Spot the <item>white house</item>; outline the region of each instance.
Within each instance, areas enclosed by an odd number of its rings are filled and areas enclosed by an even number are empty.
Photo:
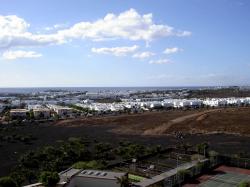
[[[162,103],[160,102],[151,102],[150,105],[151,110],[152,109],[161,108],[162,107]]]

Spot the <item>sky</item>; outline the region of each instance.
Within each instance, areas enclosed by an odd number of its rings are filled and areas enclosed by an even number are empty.
[[[229,86],[233,85],[244,86],[250,85],[250,0],[127,0],[21,0],[0,0],[0,87],[65,87],[79,86],[86,87],[107,86],[111,87],[146,86]]]

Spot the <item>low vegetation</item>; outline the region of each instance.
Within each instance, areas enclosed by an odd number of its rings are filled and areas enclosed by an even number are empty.
[[[57,142],[57,145],[53,146],[46,146],[33,151],[29,151],[21,156],[17,165],[13,170],[8,177],[3,178],[0,180],[2,183],[11,184],[15,186],[20,186],[27,183],[31,183],[39,181],[43,183],[46,186],[52,186],[56,183],[58,178],[57,173],[70,167],[78,169],[105,169],[108,165],[110,161],[117,159],[125,159],[136,158],[150,154],[155,152],[158,148],[149,148],[145,146],[128,142],[124,143],[120,143],[118,147],[113,147],[108,143],[93,142],[91,145],[86,139],[80,138],[76,138],[72,137],[65,141]]]
[[[46,172],[42,172],[40,175],[39,181],[45,186],[47,187],[51,187],[55,186],[58,182],[59,180],[59,176],[57,172],[53,172],[45,171]]]

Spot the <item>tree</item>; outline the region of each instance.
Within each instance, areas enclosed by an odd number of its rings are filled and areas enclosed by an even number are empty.
[[[81,161],[74,164],[73,165],[72,167],[76,169],[102,169],[104,168],[104,164],[100,162],[98,162],[94,160],[93,161],[85,162]]]
[[[203,155],[206,156],[207,154],[207,153],[209,147],[208,143],[200,143],[202,144],[197,144],[196,147],[198,153]]]
[[[25,180],[25,176],[24,175],[22,172],[12,172],[10,175],[11,178],[14,179],[14,180],[16,184],[16,186],[20,187]]]
[[[59,180],[59,176],[57,172],[55,172],[45,171],[41,173],[40,176],[39,181],[42,182],[44,186],[51,187],[55,186],[57,184]]]
[[[29,119],[34,120],[34,114],[33,110],[34,109],[30,110],[28,114],[29,118]]]
[[[0,179],[0,187],[17,187],[17,186],[14,180],[10,177],[3,177],[1,178]]]
[[[119,183],[120,185],[120,187],[129,187],[130,185],[129,179],[128,178],[128,174],[125,175],[121,177],[116,177],[118,185]]]
[[[211,151],[208,153],[210,158],[211,163],[212,161],[212,166],[216,165],[218,161],[218,156],[219,154],[215,151],[211,150],[213,151]]]
[[[240,187],[250,187],[250,182],[242,181],[244,182],[242,182],[237,186]]]
[[[179,170],[177,173],[177,174],[180,178],[181,180],[185,180],[189,178],[189,176],[190,178],[192,174],[191,171],[183,169],[184,170]]]

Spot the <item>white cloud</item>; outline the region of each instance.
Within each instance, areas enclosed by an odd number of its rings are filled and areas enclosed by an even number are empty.
[[[168,59],[160,59],[158,60],[152,60],[148,63],[153,64],[167,64],[172,62]]]
[[[55,24],[55,25],[48,27],[43,28],[47,31],[51,31],[56,30],[67,27],[68,24]]]
[[[47,45],[52,44],[63,43],[63,38],[56,34],[44,35],[46,34],[31,34],[33,33],[27,31],[30,26],[25,20],[14,15],[10,15],[12,16],[0,16],[0,34],[1,32],[0,39],[0,48],[6,49],[11,47],[24,46],[28,46]]]
[[[190,36],[193,34],[189,31],[179,31],[179,33],[178,31],[176,35],[180,37]]]
[[[192,34],[188,31],[177,31],[172,27],[167,25],[155,24],[153,21],[153,14],[148,14],[140,15],[136,10],[132,9],[121,13],[117,15],[110,13],[106,15],[103,19],[100,19],[94,22],[81,22],[76,24],[69,29],[58,32],[60,34],[68,37],[87,38],[94,40],[113,39],[127,39],[135,41],[138,40],[151,41],[155,39],[160,37],[175,36],[186,36]]]
[[[129,47],[128,46],[118,47],[106,48],[108,47],[98,48],[93,48],[90,50],[94,53],[101,54],[108,54],[116,56],[125,56],[136,51],[139,47],[136,45]]]
[[[28,31],[30,24],[25,21],[24,19],[20,18],[15,15],[4,16],[0,16],[0,48],[8,48],[22,46],[34,46],[56,44],[60,44],[65,43],[74,39],[89,39],[93,41],[97,41],[114,39],[123,39],[135,41],[141,40],[149,42],[155,39],[163,37],[176,36],[188,36],[192,33],[189,31],[182,31],[176,30],[172,27],[165,24],[158,24],[154,23],[152,14],[148,14],[140,15],[134,8],[116,15],[109,12],[105,17],[93,22],[81,22],[74,24],[71,28],[58,30],[59,25],[54,26],[57,30],[56,32],[48,34],[41,34],[33,33]]]
[[[148,51],[144,51],[146,52],[141,52],[137,53],[132,56],[133,58],[144,59],[148,58],[155,55],[155,53]]]
[[[173,54],[184,50],[177,47],[172,47],[174,48],[167,48],[162,52],[165,54]]]
[[[6,51],[2,54],[2,58],[6,60],[15,60],[21,58],[37,58],[42,56],[42,54],[32,51],[27,51],[18,50],[14,51]]]

